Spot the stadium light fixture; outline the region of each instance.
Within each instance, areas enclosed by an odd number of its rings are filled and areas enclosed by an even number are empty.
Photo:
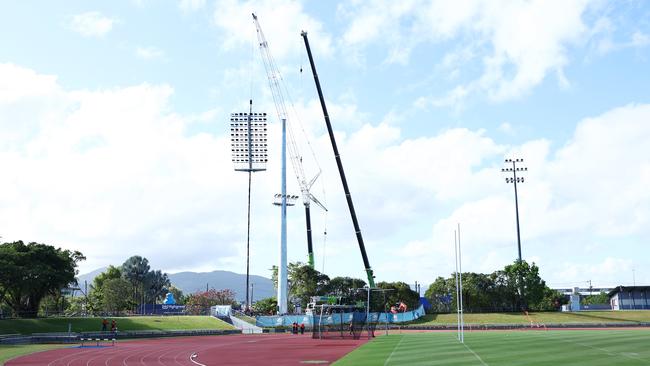
[[[231,135],[231,153],[235,171],[248,172],[248,178],[247,243],[246,278],[246,297],[245,310],[247,310],[251,304],[249,296],[250,262],[250,217],[251,195],[251,177],[253,172],[265,171],[268,160],[267,113],[252,112],[252,100],[249,101],[249,113],[243,112],[231,113],[230,117]]]
[[[522,259],[521,248],[520,229],[518,207],[518,202],[517,183],[524,183],[524,177],[517,176],[517,172],[521,173],[523,172],[527,172],[527,167],[518,167],[517,164],[519,163],[523,163],[523,159],[520,158],[510,159],[509,158],[504,160],[508,165],[512,164],[512,167],[501,168],[502,172],[512,173],[512,177],[505,177],[506,183],[513,183],[514,185],[515,200],[516,218],[517,237],[518,251],[518,258],[520,262]]]

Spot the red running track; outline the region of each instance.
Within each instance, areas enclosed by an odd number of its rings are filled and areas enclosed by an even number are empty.
[[[169,366],[252,365],[280,365],[329,364],[337,360],[367,341],[367,339],[357,340],[313,340],[310,335],[299,336],[286,334],[276,334],[272,335],[241,335],[171,338],[148,340],[118,341],[114,347],[72,347],[41,352],[16,358],[7,362],[5,366],[81,366],[112,365]]]

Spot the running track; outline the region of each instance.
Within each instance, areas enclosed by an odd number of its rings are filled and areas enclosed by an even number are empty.
[[[119,341],[115,347],[80,347],[76,346],[37,353],[16,358],[6,363],[7,366],[78,366],[117,365],[164,366],[255,365],[289,365],[312,364],[330,364],[367,341],[367,339],[355,340],[313,340],[310,335],[272,334],[274,335],[241,335],[172,338],[147,340]]]

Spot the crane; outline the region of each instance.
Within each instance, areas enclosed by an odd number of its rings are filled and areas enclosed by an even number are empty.
[[[350,192],[345,175],[342,163],[329,117],[327,109],[312,55],[306,31],[302,31],[301,35],[303,38],[316,86],[325,121],[333,150],[334,155],[346,198],[357,239],[367,275],[369,288],[374,288],[375,286],[373,271],[370,266],[358,221]]]
[[[312,187],[322,172],[319,167],[318,173],[311,179],[307,181],[305,174],[299,149],[290,127],[288,129],[288,148],[290,160],[300,188],[303,204],[305,208],[307,238],[308,252],[308,263],[314,269],[314,259],[311,229],[311,223],[310,204],[313,202],[327,212],[327,208],[310,191]],[[269,82],[269,84],[279,120],[288,119],[287,110],[285,104],[285,94],[281,86],[282,78],[278,68],[270,52],[268,44],[258,20],[257,16],[253,13],[252,15],[257,32],[257,37],[260,51]]]

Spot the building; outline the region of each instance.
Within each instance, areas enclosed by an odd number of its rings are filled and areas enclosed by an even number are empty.
[[[608,293],[612,310],[635,310],[650,309],[650,303],[648,299],[648,296],[650,292],[650,286],[618,286]]]

